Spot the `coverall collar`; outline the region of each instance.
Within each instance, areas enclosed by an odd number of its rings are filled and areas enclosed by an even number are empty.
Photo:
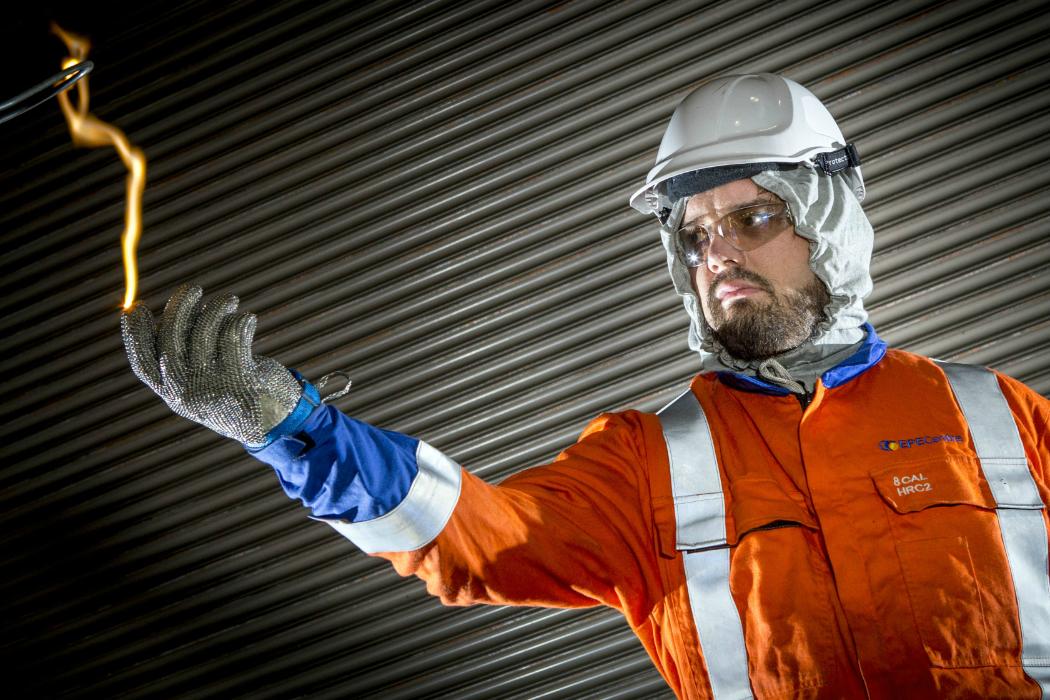
[[[887,346],[870,323],[866,323],[861,327],[865,332],[865,337],[859,343],[855,351],[845,359],[821,374],[820,380],[826,388],[834,388],[850,381],[878,363],[885,355]],[[747,391],[779,396],[785,396],[793,393],[788,389],[751,375],[727,370],[717,371],[718,378],[724,383],[735,388]]]

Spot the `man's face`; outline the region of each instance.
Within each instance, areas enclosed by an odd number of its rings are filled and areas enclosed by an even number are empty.
[[[828,291],[809,267],[809,242],[796,234],[792,225],[767,243],[751,251],[743,252],[736,249],[720,236],[714,234],[708,250],[706,262],[693,269],[692,281],[701,303],[704,316],[716,339],[732,356],[745,360],[764,359],[796,347],[810,338],[823,318],[823,310],[830,299]],[[719,218],[737,209],[760,203],[781,201],[772,193],[759,187],[751,179],[741,179],[693,196],[688,202],[683,223],[697,222],[716,232]]]

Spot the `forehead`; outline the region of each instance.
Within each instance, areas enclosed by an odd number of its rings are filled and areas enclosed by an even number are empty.
[[[778,199],[772,192],[758,186],[749,178],[728,182],[720,186],[692,196],[689,200],[683,220],[687,222],[700,218],[714,218],[757,200]]]

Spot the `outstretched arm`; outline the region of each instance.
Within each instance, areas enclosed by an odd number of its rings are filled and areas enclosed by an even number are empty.
[[[579,442],[562,453],[552,464],[527,470],[498,485],[484,483],[426,442],[352,419],[320,401],[315,388],[271,359],[251,355],[254,315],[236,313],[236,297],[221,297],[202,305],[200,288],[183,287],[171,298],[157,330],[145,307],[137,307],[124,317],[124,339],[134,372],[178,413],[243,443],[250,454],[274,467],[286,494],[303,502],[315,518],[326,521],[368,553],[389,559],[402,575],[415,574],[446,604],[490,603],[574,607],[604,604],[624,611],[634,626],[642,623],[662,589],[647,476],[648,453],[663,446],[655,417],[632,412],[602,415],[585,430]]]
[[[427,443],[351,419],[329,405],[317,408],[299,431],[251,454],[274,467],[287,494],[302,501],[317,518],[325,521],[368,553],[389,559],[402,575],[414,574],[427,582],[429,591],[451,605],[481,603],[576,607],[602,604],[641,615],[660,589],[655,540],[647,513],[651,497],[645,475],[645,415],[637,413],[605,414],[591,423],[577,444],[567,449],[551,464],[523,471],[496,486],[477,478]]]

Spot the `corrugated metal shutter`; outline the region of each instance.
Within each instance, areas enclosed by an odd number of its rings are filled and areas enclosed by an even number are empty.
[[[125,129],[152,159],[141,254],[143,299],[157,310],[178,282],[194,279],[209,292],[234,291],[261,317],[258,350],[315,377],[347,367],[356,388],[337,405],[356,417],[424,438],[489,480],[553,458],[597,412],[632,407],[652,411],[678,391],[697,368],[685,345],[686,319],[668,281],[653,223],[626,208],[626,195],[643,179],[675,101],[713,75],[746,71],[782,72],[815,90],[861,149],[877,239],[872,319],[890,343],[927,354],[994,366],[1050,395],[1050,239],[1045,211],[1050,7],[1041,2],[641,2],[194,2],[144,6],[116,32],[96,31],[93,110]],[[622,621],[610,612],[441,608],[416,580],[403,580],[286,501],[270,473],[231,444],[173,415],[130,374],[118,338],[123,170],[110,152],[72,150],[54,103],[3,126],[0,187],[2,394],[2,657],[23,696],[407,698],[543,697],[650,698],[669,692]]]

